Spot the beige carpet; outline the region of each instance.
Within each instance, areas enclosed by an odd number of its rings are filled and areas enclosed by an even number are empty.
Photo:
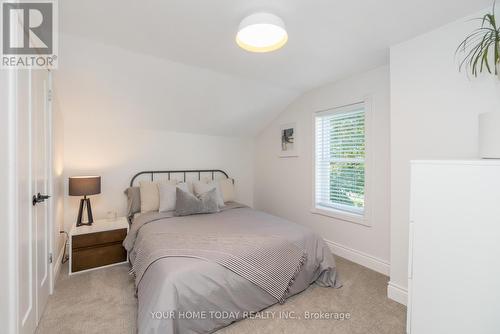
[[[304,333],[361,334],[405,334],[405,321],[406,308],[398,303],[388,300],[386,296],[387,277],[348,261],[337,257],[338,268],[344,286],[339,289],[323,288],[313,285],[302,293],[289,299],[284,305],[276,305],[266,310],[275,315],[275,319],[247,319],[233,324],[217,332],[217,334],[275,333],[300,334]],[[134,294],[133,282],[128,275],[128,266],[121,265],[68,277],[67,266],[63,267],[61,274],[56,285],[55,293],[50,298],[37,332],[41,334],[103,333],[108,334],[136,333],[136,301]],[[304,312],[321,312],[342,312],[350,314],[350,320],[304,320]],[[301,319],[280,319],[279,312],[292,312]]]

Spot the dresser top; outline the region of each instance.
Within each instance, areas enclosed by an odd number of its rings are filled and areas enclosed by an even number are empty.
[[[119,217],[114,220],[109,220],[107,219],[94,221],[94,223],[90,226],[81,226],[77,227],[74,225],[70,233],[71,236],[78,235],[107,231],[119,229],[124,229],[124,228],[128,230],[129,226],[128,221],[126,217]]]
[[[500,166],[500,159],[488,159],[466,160],[453,160],[412,160],[411,163],[413,165],[425,164],[426,165],[464,165],[485,166]]]

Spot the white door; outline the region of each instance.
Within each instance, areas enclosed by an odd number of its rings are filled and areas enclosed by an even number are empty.
[[[25,70],[17,72],[17,92],[15,101],[17,105],[17,170],[18,186],[17,190],[18,202],[17,212],[18,218],[18,312],[18,325],[19,333],[33,334],[46,304],[50,289],[51,271],[51,266],[49,262],[50,242],[50,227],[48,219],[48,213],[49,207],[46,201],[33,204],[33,196],[38,194],[45,195],[50,181],[49,168],[49,147],[48,143],[50,127],[50,103],[48,102],[49,76],[48,72],[43,70]]]
[[[33,218],[32,199],[32,169],[31,165],[32,141],[32,120],[31,105],[30,101],[31,97],[31,71],[17,71],[16,89],[17,91],[15,102],[17,105],[17,158],[17,187],[18,205],[17,209],[18,223],[17,240],[18,254],[18,323],[19,333],[31,333],[35,330],[37,321],[36,312],[36,229],[35,222]]]
[[[32,73],[32,135],[32,151],[33,195],[48,195],[48,191],[50,178],[49,171],[49,133],[50,129],[49,116],[49,80],[48,71],[44,70],[34,70]],[[37,323],[41,317],[49,296],[50,286],[50,263],[49,259],[50,247],[50,238],[48,214],[49,204],[45,200],[33,206],[37,240],[37,249],[36,253],[37,261],[36,280],[37,288]]]

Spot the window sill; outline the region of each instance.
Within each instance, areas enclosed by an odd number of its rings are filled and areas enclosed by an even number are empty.
[[[356,214],[348,212],[329,208],[321,207],[314,207],[311,209],[311,213],[324,216],[341,220],[361,225],[365,226],[370,227],[370,225],[364,215]]]

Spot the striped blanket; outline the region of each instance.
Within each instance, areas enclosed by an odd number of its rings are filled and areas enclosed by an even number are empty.
[[[230,270],[258,286],[282,303],[283,303],[291,285],[307,259],[307,255],[303,250],[279,236],[269,236],[242,234],[238,235],[232,234],[213,234],[205,235],[170,233],[158,233],[137,241],[135,248],[137,252],[131,272],[135,277],[135,283],[137,287],[146,271],[152,264],[160,259],[168,257],[192,257],[214,262]]]

